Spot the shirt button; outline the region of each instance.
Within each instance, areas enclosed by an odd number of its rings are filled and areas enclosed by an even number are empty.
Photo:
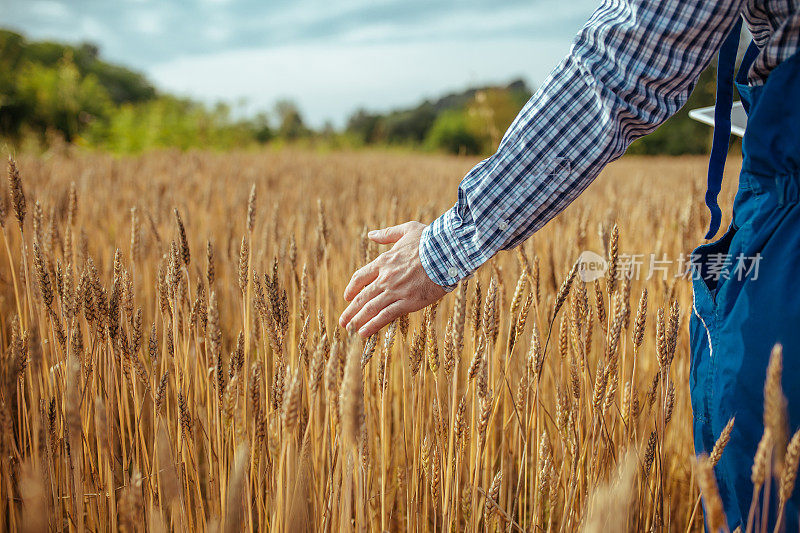
[[[449,267],[447,271],[448,276],[453,278],[457,276],[458,274],[458,272],[456,268],[454,267]]]
[[[498,226],[501,231],[503,231],[507,230],[509,226],[507,222],[504,220],[500,222]]]

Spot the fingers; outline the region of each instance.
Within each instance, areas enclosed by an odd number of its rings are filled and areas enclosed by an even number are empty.
[[[405,300],[400,300],[387,306],[359,329],[359,335],[366,338],[376,333],[382,328],[386,326],[401,316],[407,313],[406,304]]]
[[[408,230],[412,222],[406,222],[406,223],[378,230],[373,230],[368,233],[368,237],[375,242],[382,244],[392,244],[398,241]]]
[[[367,323],[375,317],[386,308],[398,301],[397,296],[387,292],[383,292],[368,302],[367,302],[348,324],[348,331],[359,331]]]
[[[353,275],[344,292],[344,297],[346,301],[350,301],[365,287],[377,278],[379,270],[375,260],[356,271]]]
[[[383,287],[378,287],[377,283],[372,283],[359,292],[341,315],[339,321],[340,326],[344,328],[348,328],[348,325],[355,315],[370,301],[377,296],[383,291]]]

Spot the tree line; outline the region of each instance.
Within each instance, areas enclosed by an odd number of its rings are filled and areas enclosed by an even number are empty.
[[[290,101],[279,101],[272,111],[245,118],[234,118],[230,106],[222,103],[211,106],[160,91],[143,75],[102,59],[98,47],[89,43],[74,45],[45,41],[33,41],[16,32],[0,29],[0,138],[15,145],[33,144],[44,148],[55,140],[124,153],[137,152],[153,148],[174,147],[185,149],[199,147],[223,149],[270,143],[297,143],[320,144],[335,147],[394,146],[471,155],[486,155],[495,150],[503,134],[532,93],[524,81],[516,80],[504,85],[473,88],[424,102],[412,107],[385,112],[376,112],[360,109],[352,114],[344,127],[338,130],[329,125],[317,130],[307,126],[298,107]],[[633,144],[631,152],[643,154],[670,154],[701,153],[707,150],[709,129],[688,119],[686,108],[714,104],[712,68],[704,73],[687,106],[654,134]]]

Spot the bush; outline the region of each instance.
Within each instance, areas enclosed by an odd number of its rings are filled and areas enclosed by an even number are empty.
[[[428,149],[441,150],[456,154],[476,155],[481,153],[483,143],[479,136],[475,133],[468,115],[463,111],[450,110],[440,114],[429,131],[425,144]]]
[[[220,106],[210,111],[201,105],[187,100],[170,97],[160,97],[154,100],[138,104],[127,104],[119,107],[106,123],[97,123],[90,129],[82,140],[86,144],[124,153],[139,152],[153,148],[176,147],[183,149],[198,147],[203,148],[235,148],[252,143],[255,133],[249,124],[232,122],[228,110],[225,106]]]
[[[112,102],[107,92],[93,75],[82,77],[72,60],[68,56],[52,68],[38,64],[25,64],[21,70],[17,84],[18,102],[26,111],[29,124],[43,132],[50,128],[54,128],[60,132],[67,141],[72,141],[86,125],[96,120],[105,118],[111,112]]]

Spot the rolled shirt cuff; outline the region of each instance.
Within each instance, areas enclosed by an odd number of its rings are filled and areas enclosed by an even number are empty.
[[[426,273],[432,281],[441,286],[448,292],[453,290],[461,280],[469,277],[479,265],[475,266],[470,259],[472,253],[470,239],[466,236],[467,232],[460,220],[454,207],[446,212],[424,229],[420,241],[419,254],[422,265]]]

